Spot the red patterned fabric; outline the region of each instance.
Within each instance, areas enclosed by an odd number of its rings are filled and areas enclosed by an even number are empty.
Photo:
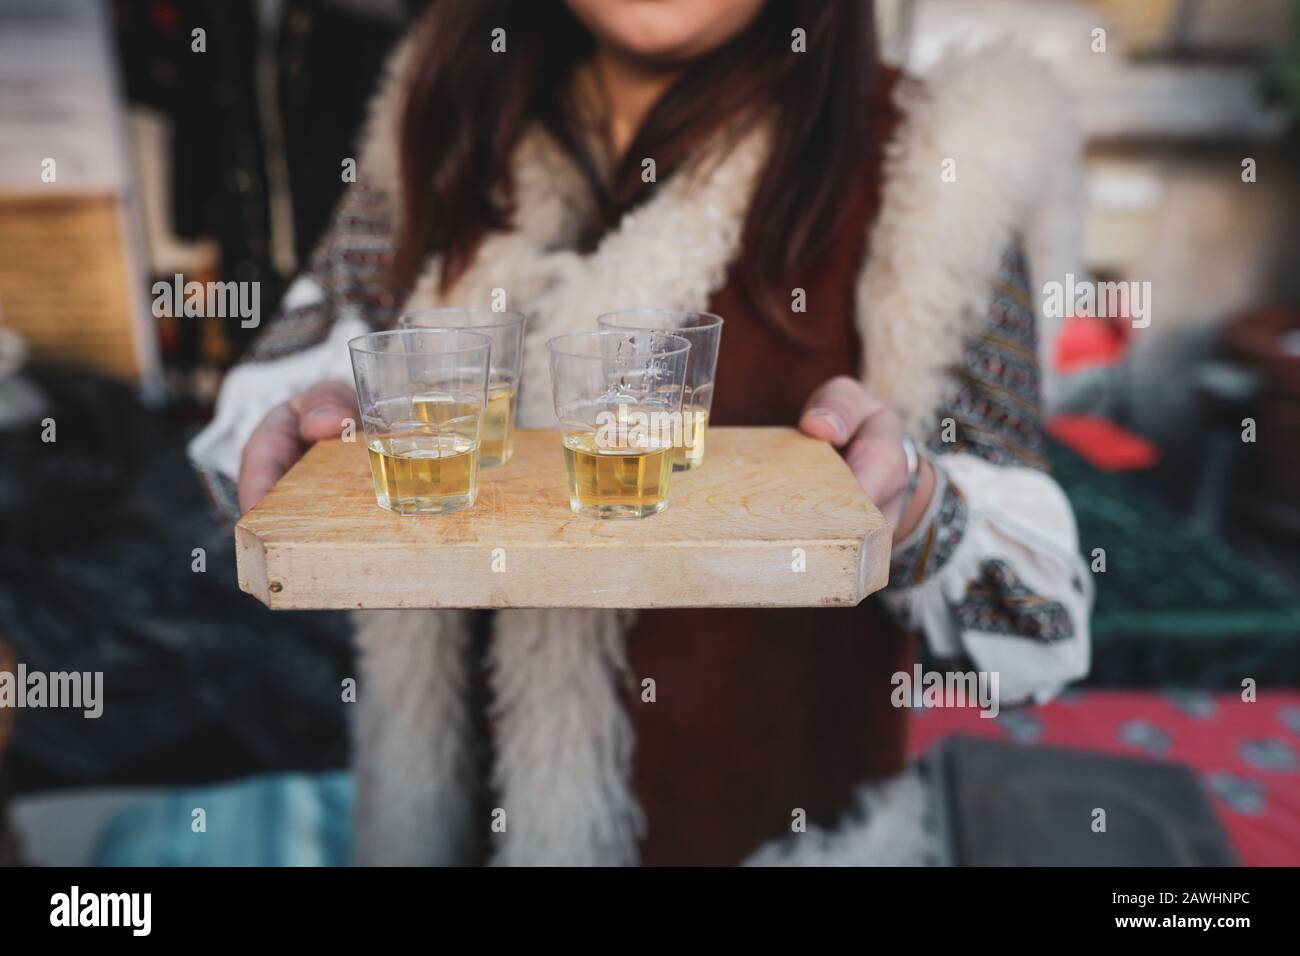
[[[974,709],[915,710],[909,726],[909,756],[919,756],[944,737],[957,733],[1023,743],[1084,748],[1118,755],[1143,756],[1186,764],[1196,771],[1244,865],[1300,865],[1300,691],[1263,689],[1254,703],[1242,702],[1240,694],[1196,691],[1145,692],[1102,691],[1068,692],[1047,705],[1004,711],[995,719],[980,718]]]

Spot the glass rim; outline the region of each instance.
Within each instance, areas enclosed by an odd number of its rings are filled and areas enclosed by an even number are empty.
[[[601,338],[626,335],[638,332],[649,332],[661,335],[668,339],[676,340],[680,345],[647,353],[648,356],[674,356],[687,353],[691,347],[691,342],[683,336],[672,332],[650,329],[600,329],[596,330],[569,333],[553,337],[546,342],[548,350],[552,355],[559,355],[576,358],[595,359],[605,359],[604,355],[568,350],[559,345],[571,340],[580,340],[589,341]]]
[[[652,307],[614,310],[597,315],[598,325],[615,318],[640,315],[679,316],[696,316],[713,321],[675,330],[672,335],[684,331],[707,330],[719,328],[726,322],[721,316],[711,312],[687,309],[660,308]],[[627,325],[611,325],[604,327],[608,328],[660,330],[651,328]]]
[[[449,328],[415,327],[365,333],[347,341],[349,351],[372,355],[409,357],[413,354],[426,354],[432,356],[458,355],[486,350],[490,351],[492,341],[490,337],[481,333],[459,328]],[[394,352],[382,349],[365,347],[361,343],[393,337],[406,336],[414,334],[436,334],[438,333],[454,333],[460,335],[467,335],[474,339],[481,340],[481,344],[477,344],[435,352],[424,353]]]
[[[497,311],[489,308],[448,306],[417,310],[401,314],[398,319],[398,331],[425,329],[446,329],[455,331],[470,330],[477,328],[503,328],[525,324],[526,314],[518,310],[507,310]],[[418,316],[444,315],[458,313],[470,315],[486,315],[501,317],[501,321],[487,322],[463,326],[410,325],[405,323]]]

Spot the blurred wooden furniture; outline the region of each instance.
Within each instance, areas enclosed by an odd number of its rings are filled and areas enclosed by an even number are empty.
[[[125,116],[118,89],[108,5],[48,0],[41,3],[0,4],[0,321],[28,339],[33,360],[84,366],[151,386],[159,384],[154,324],[146,294],[145,265],[125,134]]]
[[[0,318],[27,339],[33,358],[86,366],[121,378],[138,379],[142,370],[133,318],[120,203],[111,195],[76,195],[0,194]]]

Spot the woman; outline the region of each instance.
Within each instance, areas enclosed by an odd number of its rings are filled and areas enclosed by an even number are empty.
[[[618,612],[512,610],[495,613],[482,641],[462,612],[368,612],[355,615],[362,673],[356,727],[358,857],[364,862],[739,863],[804,818],[825,826],[849,819],[862,785],[903,769],[905,722],[890,676],[911,669],[916,650],[897,622],[921,633],[933,658],[998,675],[1002,706],[1047,696],[1086,671],[1088,590],[1068,502],[1041,469],[1041,404],[1030,267],[1040,281],[1069,267],[1070,199],[1078,144],[1058,88],[1010,49],[984,51],[946,62],[923,82],[902,79],[876,61],[869,3],[743,0],[567,0],[563,3],[439,0],[398,52],[374,104],[358,171],[318,252],[246,362],[228,376],[214,423],[194,442],[193,455],[219,495],[250,508],[311,442],[335,435],[355,412],[345,340],[420,306],[489,304],[497,290],[529,315],[520,417],[522,426],[553,427],[545,339],[591,326],[602,310],[651,305],[713,311],[727,318],[711,421],[720,425],[793,425],[836,446],[895,528],[892,581],[883,598],[849,609]]]

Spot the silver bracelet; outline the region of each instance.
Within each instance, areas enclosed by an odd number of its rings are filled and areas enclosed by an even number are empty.
[[[901,522],[906,513],[911,500],[919,484],[921,473],[921,454],[910,435],[903,435],[902,444],[906,460],[908,477],[903,493],[902,506],[899,513],[899,521]]]

